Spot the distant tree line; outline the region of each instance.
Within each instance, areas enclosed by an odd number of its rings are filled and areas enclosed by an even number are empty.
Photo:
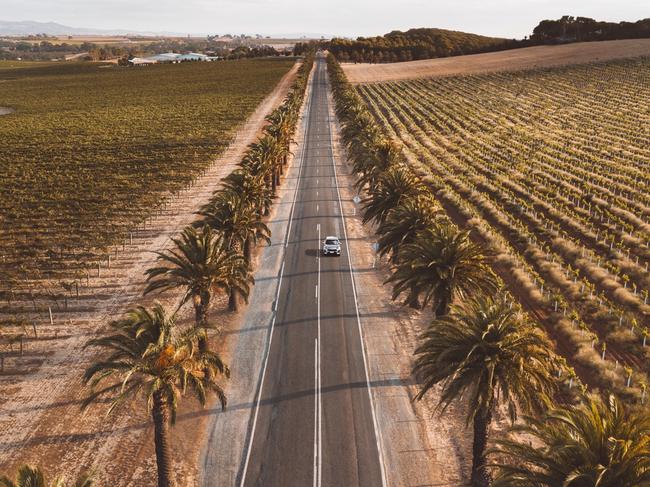
[[[640,38],[650,38],[650,18],[645,19],[634,22],[622,22],[618,23],[599,21],[585,17],[564,16],[558,20],[542,20],[535,28],[530,38],[533,43],[538,44],[608,40]]]
[[[564,16],[558,20],[543,20],[534,29],[532,35],[521,40],[489,37],[468,33],[432,28],[411,29],[407,31],[393,31],[383,36],[367,37],[360,37],[355,40],[339,38],[335,38],[329,41],[301,43],[295,45],[294,54],[299,55],[315,46],[328,49],[341,62],[358,62],[385,63],[407,61],[495,51],[546,44],[650,37],[650,18],[634,22],[602,22],[584,17]]]
[[[271,46],[263,45],[249,45],[248,41],[241,41],[226,42],[213,37],[205,39],[160,39],[153,42],[147,39],[135,39],[134,44],[107,44],[103,45],[87,42],[75,44],[65,42],[59,43],[43,40],[39,42],[29,42],[33,36],[28,39],[22,40],[0,40],[0,60],[41,60],[64,59],[66,56],[85,53],[83,60],[101,61],[119,58],[125,60],[131,58],[158,54],[166,52],[200,52],[229,59],[235,59],[268,56],[277,56],[291,54],[291,52],[280,51]]]
[[[365,38],[361,37],[356,40],[351,40],[338,38],[332,39],[326,47],[341,61],[364,62],[393,62],[425,59],[483,52],[511,48],[517,41],[433,28],[419,28],[406,31],[393,31],[383,36]]]

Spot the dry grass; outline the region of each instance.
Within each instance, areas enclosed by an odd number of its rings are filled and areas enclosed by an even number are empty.
[[[499,71],[506,71],[585,63],[631,57],[650,56],[650,39],[625,40],[579,43],[551,46],[540,46],[497,52],[388,64],[342,64],[343,68],[350,82],[355,83],[364,83],[430,77],[472,74]]]

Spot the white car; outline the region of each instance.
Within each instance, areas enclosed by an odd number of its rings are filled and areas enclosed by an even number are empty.
[[[323,255],[333,255],[340,256],[341,252],[341,244],[339,238],[335,236],[329,236],[324,239],[322,250]]]

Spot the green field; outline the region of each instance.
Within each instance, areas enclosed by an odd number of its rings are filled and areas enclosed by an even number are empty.
[[[0,117],[0,274],[6,291],[8,283],[37,278],[63,278],[103,255],[111,244],[122,242],[129,231],[160,203],[165,195],[186,185],[222,151],[234,134],[234,129],[247,118],[293,64],[293,59],[267,59],[211,63],[191,63],[130,68],[89,64],[33,63],[0,63],[0,106],[16,109],[14,113]]]

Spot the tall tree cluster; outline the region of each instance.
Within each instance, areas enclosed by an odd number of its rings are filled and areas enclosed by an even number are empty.
[[[650,18],[640,20],[636,22],[623,22],[617,23],[613,22],[599,21],[586,17],[564,16],[556,20],[543,20],[534,28],[533,33],[530,37],[531,41],[536,44],[545,44],[622,39],[645,38],[650,37]]]
[[[341,61],[382,63],[389,62],[407,61],[476,53],[509,48],[512,41],[462,32],[433,28],[419,28],[406,31],[393,31],[385,35],[365,38],[361,36],[355,40],[335,38],[327,43],[327,49]]]

